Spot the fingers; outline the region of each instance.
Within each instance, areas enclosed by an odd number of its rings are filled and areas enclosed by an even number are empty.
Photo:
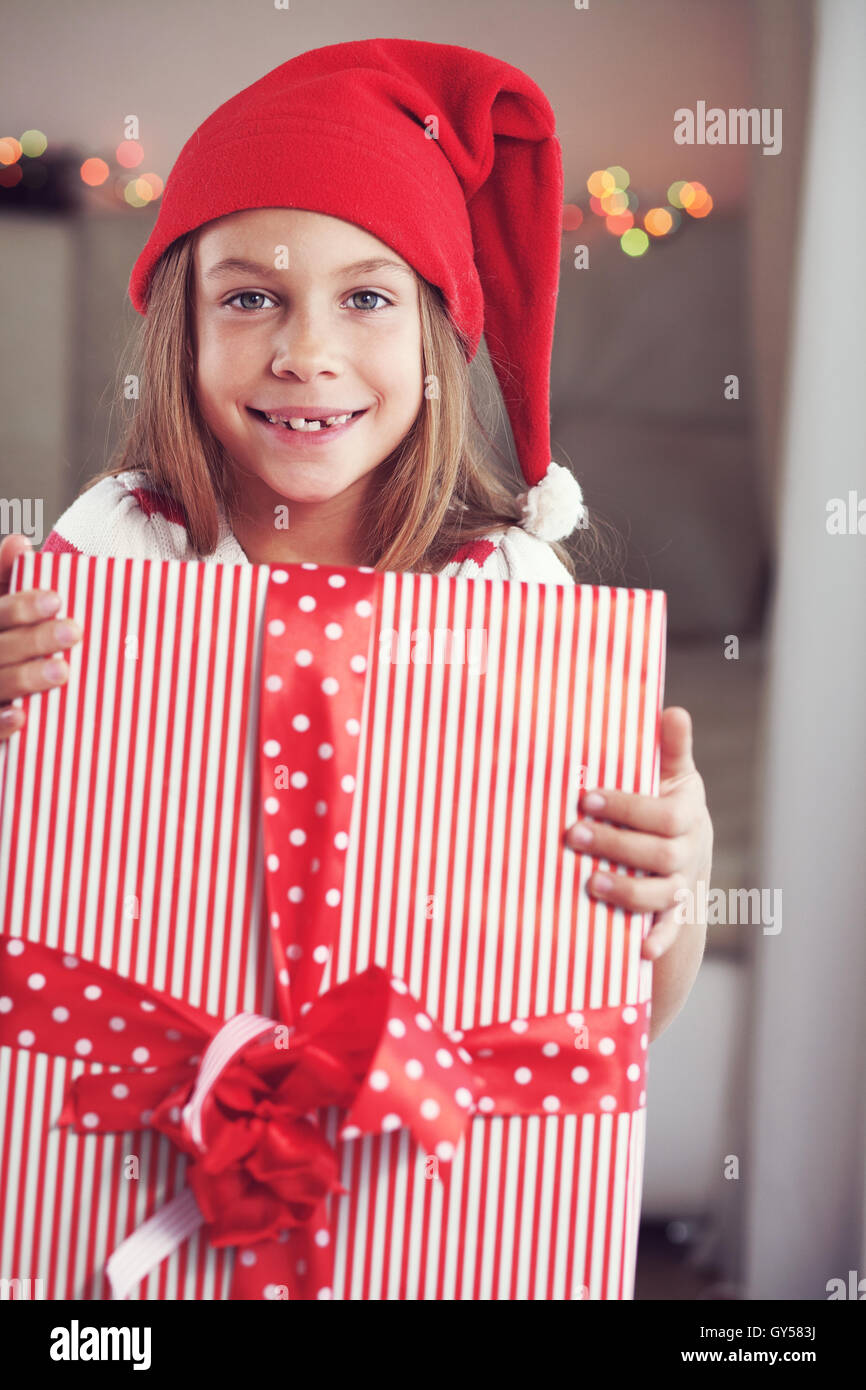
[[[664,912],[683,901],[682,897],[677,895],[688,891],[688,884],[684,875],[677,873],[664,877],[633,877],[627,874],[609,870],[598,870],[587,881],[587,888],[593,896],[609,905],[621,907],[631,913]]]
[[[0,743],[9,739],[24,726],[26,716],[22,708],[11,706],[0,707]]]
[[[0,645],[5,640],[19,639],[30,643],[49,658],[19,659],[10,665],[0,665],[0,742],[23,728],[26,720],[26,707],[11,705],[10,700],[56,688],[64,684],[69,676],[69,665],[62,657],[50,655],[67,649],[80,639],[81,632],[71,641],[59,637],[60,623],[41,623],[35,629],[22,629],[17,632],[0,633]]]
[[[672,947],[682,929],[682,924],[677,921],[674,913],[665,913],[658,923],[654,924],[651,930],[642,942],[641,951],[641,957],[645,959],[656,960]]]
[[[693,781],[668,795],[652,796],[626,792],[613,789],[595,789],[581,793],[579,805],[581,813],[654,835],[673,837],[687,834],[695,818],[695,798],[703,804],[701,779],[696,773]],[[596,799],[602,799],[599,806]]]
[[[7,740],[26,723],[26,706],[13,706],[10,702],[24,696],[49,690],[63,684],[68,679],[69,667],[62,655],[82,639],[82,630],[74,620],[49,617],[61,609],[62,601],[59,595],[46,590],[29,590],[13,593],[8,592],[11,569],[15,559],[27,550],[26,537],[14,536],[5,539],[0,547],[0,587],[6,587],[0,598],[0,740]]]
[[[5,537],[0,545],[0,595],[8,593],[12,567],[18,557],[32,549],[32,544],[26,536],[16,533]]]
[[[587,887],[592,895],[611,907],[620,907],[631,913],[653,913],[658,919],[641,943],[641,958],[654,962],[672,947],[682,929],[678,908],[683,900],[682,894],[689,891],[685,877],[678,873],[665,878],[654,877],[634,879],[624,874],[600,870],[589,878]],[[610,886],[604,887],[605,880]]]
[[[0,667],[0,706],[20,697],[52,689],[64,683],[68,679],[69,667],[64,657],[51,655],[46,659],[36,659],[16,662],[13,666]],[[47,652],[57,652],[62,648],[56,643],[46,644]]]
[[[679,872],[684,868],[687,845],[682,837],[653,834],[625,829],[602,821],[580,820],[566,832],[566,844],[578,852],[590,854],[595,858],[604,859],[654,874],[669,875]]]
[[[61,606],[61,600],[59,595],[49,590],[25,590],[11,594],[7,593],[0,598],[0,635],[12,629],[18,629],[38,623],[59,613]]]
[[[0,631],[0,704],[34,692],[46,690],[63,683],[68,673],[68,666],[61,654],[69,650],[82,639],[81,627],[71,619],[57,621],[45,621]]]

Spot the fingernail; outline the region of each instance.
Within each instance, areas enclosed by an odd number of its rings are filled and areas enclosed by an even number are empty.
[[[61,660],[51,660],[46,662],[43,668],[44,677],[48,680],[54,682],[60,682],[65,678],[66,670],[65,663]]]
[[[607,874],[596,874],[592,881],[593,891],[603,896],[608,894],[613,886],[613,881]]]
[[[594,791],[587,794],[583,800],[583,808],[588,811],[597,811],[603,809],[605,805],[605,798],[599,793]]]
[[[578,824],[571,829],[570,838],[573,843],[587,845],[591,843],[593,838],[593,834],[590,828],[584,824]]]
[[[0,723],[8,727],[16,724],[23,719],[23,711],[15,707],[0,709]]]
[[[63,620],[56,625],[55,631],[57,639],[65,646],[79,640],[82,634],[82,630],[79,625],[75,620]]]
[[[37,608],[41,615],[49,616],[55,612],[60,606],[60,598],[58,594],[54,593],[42,594],[37,601]]]

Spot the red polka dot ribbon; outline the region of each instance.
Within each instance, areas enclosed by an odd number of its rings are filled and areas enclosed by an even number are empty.
[[[315,999],[337,940],[361,730],[361,721],[381,575],[367,567],[345,570],[306,564],[270,572],[266,609],[260,708],[260,768],[267,897],[280,1013],[290,1022]]]
[[[68,1086],[59,1121],[82,1133],[159,1130],[188,1156],[188,1188],[124,1241],[107,1262],[114,1296],[123,1297],[200,1225],[212,1245],[237,1247],[231,1298],[329,1297],[333,1254],[329,1244],[327,1200],[340,1200],[339,1159],[317,1122],[317,1111],[334,1106],[341,1112],[340,1143],[406,1127],[420,1146],[447,1168],[471,1121],[485,1116],[630,1111],[643,1107],[650,1004],[587,1009],[446,1032],[399,980],[375,965],[321,994],[322,977],[336,945],[378,576],[368,569],[340,571],[303,566],[271,572],[266,606],[259,735],[267,894],[279,1019],[241,1012],[225,1020],[62,950],[0,933],[0,1043],[120,1069],[81,1075]]]

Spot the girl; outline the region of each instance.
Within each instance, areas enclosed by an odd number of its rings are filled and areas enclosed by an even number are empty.
[[[167,183],[156,225],[132,272],[130,299],[145,317],[140,398],[116,465],[87,486],[46,539],[46,551],[259,565],[304,562],[555,583],[574,583],[574,563],[560,542],[586,521],[581,492],[571,472],[549,461],[549,370],[560,251],[562,169],[552,110],[540,89],[517,68],[466,48],[378,38],[315,50],[283,64],[215,111],[185,145]],[[568,830],[567,844],[649,875],[594,874],[588,890],[612,904],[657,916],[642,953],[655,961],[651,1038],[667,1027],[690,991],[702,956],[706,924],[696,921],[683,933],[674,913],[677,890],[709,882],[713,836],[686,710],[667,709],[662,720],[661,795],[656,798],[609,790],[582,793],[583,818]],[[0,548],[0,737],[7,739],[24,724],[24,709],[10,702],[66,680],[66,662],[40,658],[71,647],[83,635],[76,625],[48,620],[60,607],[57,594],[8,592],[11,565],[30,542],[12,535]],[[471,405],[468,370],[483,329],[504,400],[523,477],[523,490],[489,470],[489,439]]]

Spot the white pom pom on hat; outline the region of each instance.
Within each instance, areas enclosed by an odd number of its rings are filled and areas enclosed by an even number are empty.
[[[562,539],[587,523],[588,515],[580,485],[569,469],[550,461],[546,476],[518,498],[522,505],[522,518],[518,524],[530,534],[542,540],[553,541]]]

